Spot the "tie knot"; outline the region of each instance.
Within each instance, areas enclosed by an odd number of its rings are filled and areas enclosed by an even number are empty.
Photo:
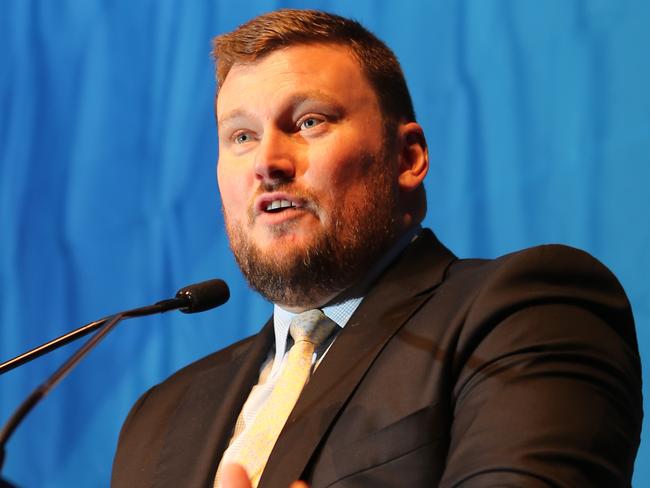
[[[316,348],[330,336],[337,326],[335,322],[330,319],[319,309],[314,309],[300,313],[293,318],[290,325],[290,333],[295,342],[306,341],[312,343]]]

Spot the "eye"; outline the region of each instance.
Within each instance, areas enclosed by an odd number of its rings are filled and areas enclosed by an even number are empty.
[[[300,120],[298,125],[300,129],[301,130],[305,130],[313,128],[319,125],[325,121],[320,118],[314,117],[307,117],[301,120]]]
[[[235,144],[243,144],[251,141],[252,137],[250,133],[246,132],[239,132],[235,134],[234,133],[233,140]]]

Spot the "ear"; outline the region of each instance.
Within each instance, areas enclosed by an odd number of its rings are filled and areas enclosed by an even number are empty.
[[[399,147],[399,167],[398,184],[401,190],[406,192],[410,192],[418,188],[422,183],[428,171],[429,167],[428,151],[426,141],[422,127],[416,122],[401,123],[398,129]]]

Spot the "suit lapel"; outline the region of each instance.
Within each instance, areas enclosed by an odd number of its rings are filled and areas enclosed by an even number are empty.
[[[252,387],[257,381],[261,365],[270,350],[273,338],[273,321],[269,321],[258,335],[226,356],[221,354],[219,363],[199,374],[189,387],[180,403],[169,430],[156,472],[154,486],[171,487],[203,488],[212,484],[218,464],[228,443],[231,432],[240,411]]]
[[[314,452],[333,421],[385,345],[409,318],[432,294],[441,281],[448,266],[456,257],[439,243],[430,231],[426,231],[407,249],[376,283],[340,334],[303,391],[282,432],[272,452],[260,482],[259,487],[286,487],[293,481],[300,478]]]

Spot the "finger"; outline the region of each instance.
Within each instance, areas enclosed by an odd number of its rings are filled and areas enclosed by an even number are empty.
[[[221,484],[222,488],[252,488],[251,483],[245,470],[240,464],[231,463],[225,465],[222,471],[221,480]]]
[[[294,481],[290,486],[290,488],[309,488],[309,485],[303,481]]]

